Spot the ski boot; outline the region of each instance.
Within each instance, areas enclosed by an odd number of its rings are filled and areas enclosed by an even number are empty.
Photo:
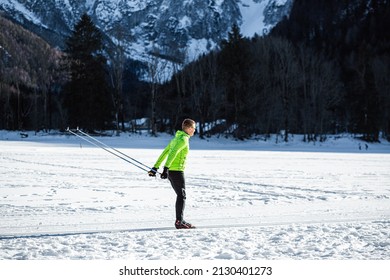
[[[178,220],[176,220],[175,225],[176,229],[192,229],[196,227],[192,225],[193,224],[188,223],[183,220],[182,221]]]

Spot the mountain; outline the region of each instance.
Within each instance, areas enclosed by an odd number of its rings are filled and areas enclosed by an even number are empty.
[[[53,46],[64,47],[64,38],[69,36],[73,27],[84,13],[89,14],[95,23],[113,43],[124,45],[128,56],[133,59],[142,61],[146,59],[149,53],[157,53],[181,63],[185,63],[192,60],[201,54],[209,51],[216,47],[227,35],[234,23],[239,25],[244,36],[251,37],[256,33],[261,35],[267,32],[285,16],[289,14],[293,0],[131,0],[56,0],[52,1],[38,0],[0,0],[0,9],[6,17],[18,22],[28,29],[44,38]]]
[[[0,88],[5,91],[17,92],[21,87],[25,88],[34,89],[41,87],[47,86],[51,81],[49,77],[48,69],[53,70],[61,54],[57,49],[53,49],[47,42],[35,34],[12,22],[0,16],[0,46]]]

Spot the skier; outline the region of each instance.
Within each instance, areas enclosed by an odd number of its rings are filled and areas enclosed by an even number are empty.
[[[185,229],[194,228],[194,226],[184,221],[183,214],[185,206],[186,195],[185,188],[185,180],[184,173],[186,158],[189,151],[189,138],[194,135],[196,128],[196,124],[194,120],[190,119],[185,119],[182,124],[182,130],[178,130],[175,135],[175,136],[165,148],[155,163],[153,168],[148,172],[149,176],[156,176],[157,171],[161,164],[166,159],[163,171],[160,176],[162,180],[168,178],[177,196],[175,207],[176,215],[175,227],[178,229]]]

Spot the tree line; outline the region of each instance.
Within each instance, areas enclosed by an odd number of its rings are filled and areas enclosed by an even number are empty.
[[[50,127],[54,111],[61,115],[61,106],[57,96],[59,85],[62,83],[63,77],[60,71],[59,62],[61,58],[61,54],[59,50],[54,49],[37,36],[6,19],[0,15],[0,125],[0,129],[18,130],[33,127],[37,129],[43,126]]]
[[[161,89],[159,97],[161,124],[177,124],[179,119],[185,115],[195,116],[200,122],[200,135],[227,132],[238,138],[246,138],[256,134],[268,135],[281,132],[286,142],[290,133],[304,134],[304,141],[324,140],[326,134],[345,132],[361,134],[366,141],[378,141],[381,135],[390,139],[390,37],[386,26],[390,26],[390,3],[384,0],[370,1],[359,0],[353,1],[321,1],[295,0],[289,17],[284,19],[266,36],[256,36],[250,39],[242,37],[237,26],[233,26],[227,40],[221,44],[220,50],[201,57],[196,61],[188,65]],[[212,130],[206,130],[210,122],[219,124]]]
[[[145,117],[150,119],[149,128],[152,134],[163,131],[172,133],[179,128],[183,118],[190,117],[198,121],[198,131],[201,138],[213,135],[232,135],[240,140],[258,135],[280,134],[286,142],[291,134],[303,134],[305,141],[324,141],[327,134],[345,132],[361,134],[366,141],[378,141],[381,135],[390,139],[390,46],[390,40],[388,30],[390,15],[389,3],[385,0],[322,1],[295,0],[289,17],[284,19],[267,35],[244,38],[235,24],[219,48],[186,64],[171,55],[154,52],[149,55],[150,60],[142,65],[127,58],[120,39],[126,31],[117,28],[111,35],[117,39],[109,43],[87,15],[83,15],[66,42],[66,49],[61,52],[50,48],[33,36],[28,39],[40,45],[33,49],[24,49],[21,38],[15,41],[19,48],[20,60],[8,52],[10,39],[4,39],[4,27],[0,35],[0,105],[3,109],[0,118],[0,129],[63,129],[69,126],[78,126],[90,130],[114,129],[118,131],[127,129],[126,123],[133,119]],[[168,66],[175,72],[168,81],[162,78]],[[147,77],[147,82],[139,80],[140,73]]]
[[[238,27],[234,25],[227,41],[223,42],[221,51],[208,54],[189,64],[169,82],[164,85],[159,96],[159,116],[172,120],[170,124],[178,123],[182,116],[187,115],[195,116],[199,121],[199,132],[201,136],[219,133],[229,133],[240,139],[244,139],[257,134],[268,135],[281,132],[286,142],[290,133],[303,133],[306,140],[319,140],[328,133],[334,133],[345,131],[340,117],[341,111],[340,107],[343,99],[343,87],[340,78],[341,73],[337,69],[334,61],[328,59],[322,54],[316,52],[302,44],[295,46],[288,40],[277,36],[261,37],[257,36],[252,39],[245,39],[240,35]],[[216,123],[211,130],[207,127],[209,123]]]
[[[42,39],[31,32],[0,15],[0,129],[13,130],[47,130],[55,129],[64,130],[70,126],[93,130],[118,128],[121,122],[121,129],[125,130],[124,121],[129,119],[143,117],[145,109],[148,105],[146,95],[147,83],[138,80],[136,70],[140,71],[143,67],[132,60],[124,58],[124,50],[113,44],[109,45],[101,32],[93,23],[88,15],[83,15],[66,41],[66,49],[60,50],[52,47]]]

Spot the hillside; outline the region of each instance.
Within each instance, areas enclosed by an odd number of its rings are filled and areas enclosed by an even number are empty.
[[[55,82],[59,65],[58,61],[61,54],[58,50],[54,49],[46,42],[38,36],[18,25],[0,16],[0,102],[1,107],[0,126],[7,127],[16,129],[20,127],[28,116],[32,114],[37,114],[44,106],[47,112],[40,112],[48,114],[47,94],[51,85]],[[38,90],[43,92],[44,96],[39,99],[34,93]]]

